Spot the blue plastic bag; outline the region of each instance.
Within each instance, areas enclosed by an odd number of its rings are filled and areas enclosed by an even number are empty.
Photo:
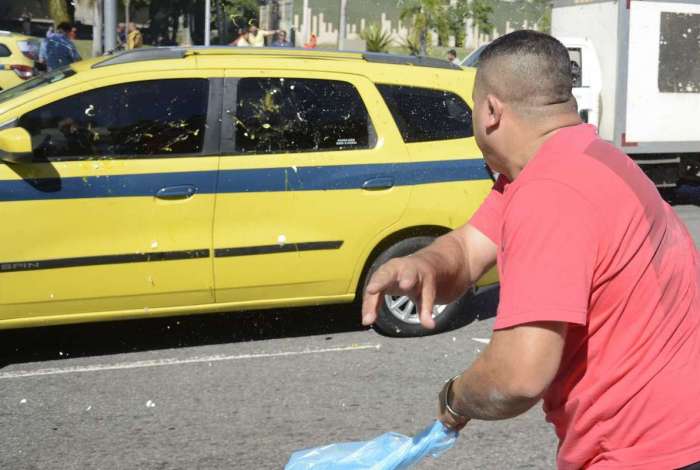
[[[437,457],[454,445],[458,434],[446,428],[439,420],[414,437],[410,437],[400,434],[391,432],[381,435],[370,441],[332,444],[326,446],[294,452],[284,470],[402,470],[410,467],[429,455]]]

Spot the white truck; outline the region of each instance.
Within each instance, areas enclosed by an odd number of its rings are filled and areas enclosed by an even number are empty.
[[[659,188],[672,188],[681,180],[700,180],[700,0],[553,0],[551,32],[567,46],[575,73],[574,91],[582,118],[598,127],[600,136],[621,148],[634,159]]]

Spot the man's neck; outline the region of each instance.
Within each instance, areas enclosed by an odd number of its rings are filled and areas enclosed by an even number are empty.
[[[514,143],[519,144],[512,151],[510,160],[511,164],[506,174],[511,182],[518,176],[529,162],[536,156],[543,144],[563,128],[569,127],[581,124],[581,121],[578,115],[569,115],[558,118],[554,118],[549,122],[545,122],[538,126],[532,127],[525,127],[512,139]]]

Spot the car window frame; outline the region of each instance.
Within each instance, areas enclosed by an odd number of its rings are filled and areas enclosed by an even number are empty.
[[[139,77],[129,80],[120,81],[113,83],[106,83],[100,86],[63,95],[22,112],[13,122],[14,126],[19,127],[22,118],[27,114],[67,98],[71,98],[83,93],[112,86],[125,85],[142,82],[190,79],[195,80],[208,80],[207,111],[204,126],[204,137],[201,152],[193,153],[164,153],[145,155],[113,155],[107,156],[103,155],[81,156],[53,156],[46,159],[48,163],[68,162],[103,161],[138,160],[146,160],[176,158],[196,158],[220,155],[220,123],[222,109],[223,77],[186,76],[150,78]]]
[[[366,152],[376,150],[380,139],[379,137],[376,124],[366,98],[357,83],[348,78],[343,77],[311,76],[291,70],[287,72],[273,72],[262,75],[250,75],[243,73],[233,76],[224,77],[223,94],[223,107],[221,125],[221,141],[220,146],[222,156],[239,157],[257,157],[264,158],[277,155],[321,154],[328,153],[342,155],[352,152]],[[300,80],[319,80],[341,82],[351,85],[358,95],[366,111],[369,124],[368,133],[369,146],[360,148],[326,149],[313,150],[309,149],[290,151],[264,153],[246,152],[239,152],[236,148],[236,127],[231,116],[235,117],[238,105],[238,86],[241,79],[275,79],[277,78]]]

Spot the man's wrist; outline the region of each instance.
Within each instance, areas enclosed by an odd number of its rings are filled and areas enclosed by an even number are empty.
[[[460,408],[455,403],[455,398],[457,395],[454,390],[456,382],[461,378],[461,374],[453,377],[445,383],[443,396],[444,398],[444,406],[445,410],[451,417],[457,421],[469,421],[470,417],[460,411]]]

